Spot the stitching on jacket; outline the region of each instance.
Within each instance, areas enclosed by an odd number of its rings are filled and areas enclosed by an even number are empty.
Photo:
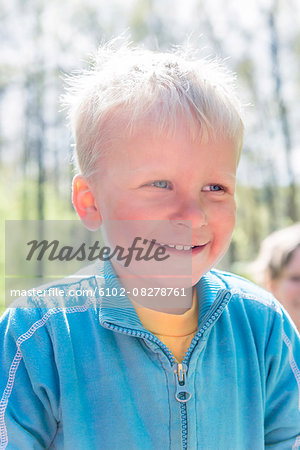
[[[40,328],[44,326],[51,316],[52,316],[63,311],[67,313],[84,312],[87,310],[91,302],[89,298],[84,305],[64,308],[59,307],[51,309],[46,313],[29,328],[30,329],[19,337],[16,342],[17,347],[17,351],[14,358],[9,370],[9,374],[8,381],[6,386],[2,397],[0,401],[0,448],[5,449],[8,443],[7,429],[5,423],[5,413],[10,396],[14,385],[16,373],[20,362],[23,357],[20,346],[23,342],[27,340]]]
[[[300,447],[300,435],[298,435],[294,444],[292,448],[292,450],[298,450]]]
[[[283,330],[283,340],[287,346],[288,347],[289,357],[289,363],[296,380],[298,387],[298,409],[300,412],[300,371],[297,365],[293,355],[293,351],[291,342]],[[299,444],[300,442],[300,436],[299,438]]]
[[[237,288],[233,288],[229,290],[233,293],[231,294],[236,294],[241,298],[245,300],[253,300],[261,304],[282,315],[282,312],[279,306],[275,302],[273,297],[260,297],[256,295],[245,292]]]

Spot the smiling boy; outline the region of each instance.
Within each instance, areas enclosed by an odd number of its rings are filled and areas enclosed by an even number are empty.
[[[124,46],[118,49],[109,44],[99,50],[97,63],[90,72],[72,80],[68,100],[75,136],[79,173],[73,181],[73,202],[79,216],[88,229],[96,231],[100,226],[106,244],[113,248],[118,245],[128,249],[137,236],[164,249],[169,257],[163,261],[132,259],[128,266],[115,258],[96,264],[74,285],[99,287],[100,295],[69,307],[67,292],[73,281],[57,284],[66,291],[64,307],[51,307],[36,299],[29,299],[37,308],[8,310],[1,321],[1,334],[4,338],[1,366],[1,448],[130,449],[283,449],[299,447],[299,335],[286,313],[271,295],[240,277],[213,269],[228,248],[235,223],[235,178],[242,144],[243,126],[231,76],[217,64],[174,53],[156,53]],[[118,294],[111,295],[113,287]]]
[[[138,131],[130,138],[123,137],[110,147],[111,154],[107,155],[90,189],[81,176],[74,177],[73,201],[78,213],[84,222],[94,222],[97,228],[102,221],[115,220],[122,222],[126,220],[143,220],[148,225],[154,220],[170,224],[169,233],[174,233],[179,241],[166,243],[199,246],[186,256],[192,257],[192,286],[196,284],[202,276],[220,260],[229,246],[235,222],[235,184],[238,154],[236,143],[227,138],[216,136],[215,140],[202,144],[201,139],[191,140],[190,132],[183,116],[178,116],[178,124],[173,136],[156,136],[157,130],[149,120],[145,120],[139,127]],[[188,238],[186,228],[190,227]],[[173,231],[176,226],[180,231]],[[88,194],[90,202],[85,199]],[[187,242],[190,236],[192,241]],[[160,243],[158,235],[156,240]]]

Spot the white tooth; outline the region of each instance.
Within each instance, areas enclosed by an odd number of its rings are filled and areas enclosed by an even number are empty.
[[[190,246],[184,246],[184,250],[189,250],[193,247]]]
[[[168,244],[169,247],[174,248],[175,246],[176,245]]]
[[[180,245],[175,245],[175,248],[178,250],[183,250],[184,246]]]

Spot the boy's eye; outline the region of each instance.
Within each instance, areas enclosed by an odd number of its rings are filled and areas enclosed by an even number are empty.
[[[213,185],[208,185],[203,188],[203,191],[214,192],[221,192],[225,191],[224,187],[220,185],[216,184],[211,184]]]
[[[151,186],[154,186],[162,189],[166,189],[170,187],[170,182],[165,180],[157,180],[153,182],[152,181]]]

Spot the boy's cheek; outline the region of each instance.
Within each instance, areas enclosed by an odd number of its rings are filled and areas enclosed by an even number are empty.
[[[227,214],[223,214],[222,216],[217,216],[213,224],[211,224],[211,228],[213,239],[213,246],[212,248],[213,258],[218,258],[220,253],[221,258],[227,250],[230,244],[235,226],[236,217],[234,211],[228,211]]]
[[[236,203],[234,199],[232,199],[232,200],[228,206],[228,208],[226,208],[226,212],[225,213],[228,221],[233,227],[235,226],[236,218]]]
[[[236,220],[236,205],[233,199],[232,201],[225,204],[217,203],[214,206],[210,211],[209,218],[208,222],[219,228],[234,228]]]
[[[132,201],[124,204],[124,202],[111,203],[108,208],[105,207],[101,209],[103,218],[109,220],[123,221],[127,221],[158,220],[165,220],[165,212],[166,208],[162,209],[152,208],[144,204],[143,206],[137,205],[137,201]]]

